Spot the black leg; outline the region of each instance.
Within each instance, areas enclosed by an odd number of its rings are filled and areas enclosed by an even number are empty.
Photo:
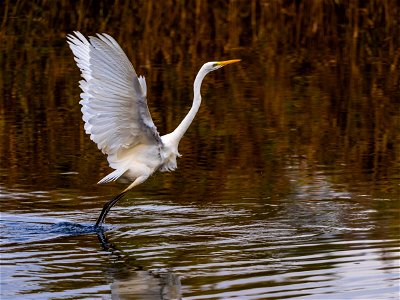
[[[105,204],[97,220],[95,225],[95,229],[99,228],[102,224],[104,221],[107,214],[110,210],[117,202],[117,201],[121,199],[126,192],[123,192],[117,195],[112,199]]]

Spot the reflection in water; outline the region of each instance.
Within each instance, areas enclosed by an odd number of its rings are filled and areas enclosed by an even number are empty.
[[[169,272],[154,273],[150,273],[147,271],[137,271],[130,274],[130,276],[122,280],[115,280],[111,285],[112,298],[115,299],[155,300],[161,299],[170,300],[181,299],[180,286],[180,282],[179,277]]]
[[[115,222],[125,226],[113,227],[106,233],[100,231],[94,234],[92,225],[77,225],[55,222],[46,216],[29,216],[10,214],[2,215],[2,234],[9,232],[28,237],[22,240],[11,237],[1,248],[2,264],[2,282],[7,282],[2,291],[4,297],[23,294],[38,295],[47,298],[109,297],[110,293],[117,299],[139,299],[161,297],[173,299],[182,293],[185,299],[226,299],[230,297],[255,298],[261,299],[270,297],[279,298],[303,295],[307,297],[317,296],[325,298],[332,294],[337,298],[372,296],[390,299],[397,293],[398,259],[398,238],[395,232],[387,233],[388,239],[374,237],[370,232],[378,232],[376,213],[346,199],[314,199],[310,192],[311,200],[297,199],[287,199],[268,204],[258,199],[245,199],[237,203],[211,203],[207,201],[205,206],[186,202],[180,203],[164,199],[131,199],[132,206],[117,208],[114,214]],[[105,233],[118,240],[118,246],[108,240]],[[51,228],[56,228],[53,239],[46,239],[52,235]],[[97,215],[96,210],[87,214]],[[63,227],[68,230],[63,234]]]
[[[111,253],[110,259],[112,263],[105,272],[111,278],[111,293],[114,299],[124,299],[153,300],[164,299],[166,300],[181,299],[181,284],[178,276],[168,271],[147,271],[137,265],[140,263],[136,260],[132,261],[132,257],[126,254],[115,246],[114,244],[109,242],[102,227],[98,229],[97,234],[103,249]]]
[[[85,237],[96,234],[103,250],[110,254],[100,262],[106,280],[110,282],[111,294],[114,299],[139,299],[137,300],[181,299],[181,287],[179,277],[169,271],[159,270],[148,271],[144,269],[140,262],[117,248],[113,243],[109,242],[103,229],[95,229],[93,225],[85,225],[62,222],[56,219],[46,218],[39,218],[21,215],[1,214],[0,224],[1,232],[1,246],[18,251],[19,255],[11,257],[3,253],[2,282],[14,282],[14,277],[19,275],[22,270],[14,269],[12,273],[7,273],[13,261],[24,262],[29,267],[31,257],[35,260],[39,258],[41,254],[30,255],[29,252],[41,251],[43,244],[56,243],[61,240],[65,243],[74,243],[74,237]],[[80,261],[69,251],[59,249],[57,255],[63,256],[64,261],[71,259],[71,271],[74,265]],[[65,277],[74,276],[72,272],[67,272]],[[43,257],[45,266],[50,258]],[[5,287],[3,296],[7,296],[8,289]],[[89,287],[82,293],[90,293]],[[36,268],[35,273],[41,270]],[[94,254],[97,249],[92,249]],[[38,292],[42,290],[38,287]],[[62,292],[62,286],[59,291]]]

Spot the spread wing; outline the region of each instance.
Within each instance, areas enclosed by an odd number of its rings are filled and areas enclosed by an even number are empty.
[[[146,97],[146,83],[144,77],[138,77],[132,65],[126,55],[116,41],[110,36],[106,34],[97,34],[97,37],[89,37],[88,41],[80,32],[74,32],[75,36],[68,34],[67,39],[83,78],[79,83],[82,90],[80,103],[82,107],[83,119],[85,123],[85,131],[97,145],[100,150],[111,157],[119,151],[139,144],[162,145],[161,138],[153,122],[148,109]]]

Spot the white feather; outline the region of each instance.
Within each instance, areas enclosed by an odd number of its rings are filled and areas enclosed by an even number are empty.
[[[144,143],[161,148],[162,142],[148,110],[146,96],[147,92],[146,83],[144,77],[138,77],[131,63],[117,42],[110,36],[106,34],[99,34],[95,37],[85,38],[80,32],[74,32],[75,35],[68,35],[68,43],[72,51],[83,78],[79,83],[82,90],[80,103],[82,107],[83,119],[85,123],[84,129],[102,152],[108,155],[109,164],[116,170],[101,180],[100,183],[116,180],[128,170],[127,161],[121,161],[118,154],[123,150]]]

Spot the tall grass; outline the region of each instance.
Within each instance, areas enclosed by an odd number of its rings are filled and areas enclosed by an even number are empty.
[[[87,147],[82,129],[79,138],[71,139],[68,145],[53,142],[61,137],[59,129],[72,123],[81,124],[77,96],[79,91],[70,87],[76,85],[78,75],[70,52],[65,43],[65,35],[75,30],[88,34],[107,31],[120,42],[137,69],[153,85],[150,89],[152,114],[165,132],[173,129],[191,102],[181,102],[191,97],[190,83],[199,66],[210,59],[243,58],[243,63],[236,73],[225,72],[230,89],[227,95],[230,102],[204,103],[201,116],[205,122],[200,121],[190,134],[196,135],[193,144],[183,142],[183,146],[194,151],[208,151],[212,155],[211,143],[201,144],[201,138],[205,132],[224,128],[221,134],[225,156],[214,158],[223,161],[220,166],[233,164],[235,155],[241,156],[241,162],[250,161],[254,168],[269,162],[265,155],[270,152],[278,159],[280,155],[305,155],[309,160],[328,164],[349,163],[361,173],[366,168],[371,168],[377,177],[396,172],[396,166],[399,162],[399,106],[400,6],[396,0],[349,1],[286,1],[280,0],[218,1],[95,1],[3,0],[0,5],[0,91],[0,127],[2,139],[0,150],[3,164],[37,161],[46,167],[46,161],[55,161],[60,147],[67,153],[81,153]],[[238,146],[230,140],[239,122],[246,133]],[[22,157],[18,153],[18,144],[27,144],[31,152]],[[43,151],[37,151],[38,139],[44,137],[37,132],[46,132]],[[327,154],[322,149],[333,144],[342,151]],[[290,101],[290,91],[297,94],[300,89],[305,98]],[[16,128],[4,121],[6,117],[15,118]],[[76,160],[73,168],[81,168]],[[217,172],[227,172],[222,166]],[[65,165],[72,161],[66,157]],[[52,167],[47,163],[49,173]]]

